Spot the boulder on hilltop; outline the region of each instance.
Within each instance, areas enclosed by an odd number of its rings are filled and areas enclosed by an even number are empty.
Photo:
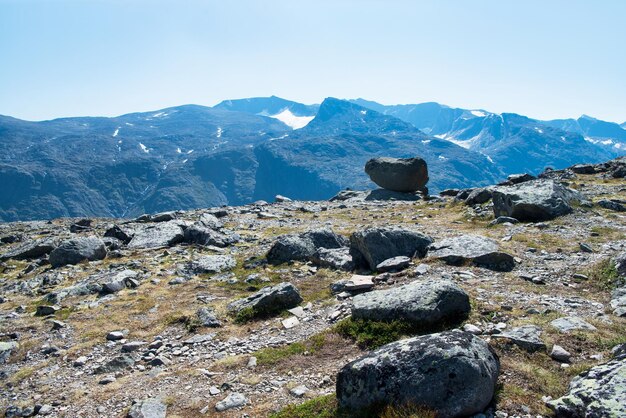
[[[395,158],[383,157],[370,159],[365,166],[365,171],[373,182],[385,189],[398,192],[409,193],[422,190],[424,189],[429,179],[427,165],[425,161],[419,157],[411,158]]]

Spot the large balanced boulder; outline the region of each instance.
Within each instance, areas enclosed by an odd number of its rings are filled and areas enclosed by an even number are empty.
[[[408,193],[424,189],[429,179],[427,165],[423,159],[417,157],[403,159],[382,157],[371,159],[365,164],[365,171],[369,176],[372,181],[382,188],[393,191]]]
[[[575,377],[570,383],[568,393],[562,397],[548,402],[548,406],[554,410],[556,417],[626,417],[626,356],[621,356],[607,363],[592,368]]]
[[[298,290],[292,283],[284,282],[277,285],[263,288],[257,292],[245,298],[231,302],[228,306],[228,310],[235,314],[247,309],[250,309],[254,315],[261,316],[269,315],[275,313],[298,306],[303,300]]]
[[[564,186],[560,183],[547,179],[542,179],[525,182],[518,185],[497,187],[493,189],[493,206],[495,217],[503,216],[512,217],[522,221],[541,221],[548,220],[571,213],[573,209],[571,203],[582,200],[581,194]]]
[[[498,357],[490,348],[486,342],[470,333],[457,330],[405,339],[386,345],[371,353],[344,366],[338,373],[336,388],[339,405],[351,411],[358,411],[375,406],[388,405],[418,405],[434,412],[437,417],[454,417],[469,416],[483,411],[489,404],[493,397],[500,366]]]
[[[416,257],[424,257],[428,247],[432,242],[431,238],[419,232],[398,228],[370,228],[353,233],[350,238],[350,252],[356,265],[363,267],[369,267],[372,271],[382,262],[388,259],[399,256]]]
[[[334,249],[348,246],[348,240],[344,237],[337,234],[327,228],[323,228],[305,232],[301,234],[284,235],[278,238],[272,246],[266,257],[268,261],[273,264],[279,264],[291,261],[306,261],[313,256],[319,248]]]
[[[499,247],[496,241],[482,236],[472,235],[462,235],[455,237],[449,238],[438,241],[428,247],[428,253],[429,257],[433,257],[441,260],[451,265],[461,265],[467,262],[471,262],[475,265],[498,271],[511,271],[515,265],[515,260],[512,255],[499,251]]]
[[[59,267],[71,264],[76,264],[86,260],[92,261],[97,260],[101,260],[105,258],[107,254],[105,243],[99,237],[90,236],[71,239],[63,242],[49,254],[49,258],[50,264],[54,267]]]
[[[469,313],[471,308],[469,298],[466,292],[453,282],[448,280],[440,280],[430,281],[415,281],[409,284],[386,290],[378,290],[355,296],[353,301],[352,318],[381,321],[388,321],[401,320],[422,328],[432,328],[447,324],[457,323],[464,319]]]

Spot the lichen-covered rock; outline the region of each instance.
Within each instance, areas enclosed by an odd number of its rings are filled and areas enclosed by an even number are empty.
[[[370,228],[353,233],[350,238],[350,252],[357,266],[369,267],[371,270],[375,270],[377,265],[386,260],[397,256],[418,257],[424,257],[428,247],[432,242],[431,238],[419,232],[398,228]]]
[[[207,246],[227,247],[240,241],[241,237],[235,233],[227,233],[223,231],[217,231],[202,224],[198,223],[187,228],[184,232],[184,242]]]
[[[462,235],[457,237],[447,238],[436,242],[428,247],[428,255],[441,260],[452,265],[460,265],[466,262],[471,262],[476,265],[498,271],[511,271],[515,265],[514,257],[509,254],[500,251],[497,243],[493,240],[485,237],[474,235]]]
[[[353,302],[352,317],[356,319],[362,319],[382,321],[388,321],[399,320],[408,322],[420,327],[429,328],[459,322],[467,316],[471,309],[468,294],[451,280],[431,280],[425,281],[419,280],[409,284],[386,290],[378,290],[355,296]]]
[[[611,417],[616,418],[626,416],[626,357],[621,357],[604,364],[594,367],[574,378],[570,384],[568,393],[562,397],[548,402],[548,406],[554,410],[556,417],[580,418],[587,417]]]
[[[231,302],[228,306],[228,310],[234,313],[238,313],[246,309],[250,309],[255,315],[262,316],[275,313],[298,306],[303,300],[297,288],[292,283],[284,282],[277,285],[263,288],[257,292],[245,298]]]
[[[493,189],[493,205],[495,217],[504,216],[512,217],[522,221],[538,221],[549,220],[573,212],[571,204],[575,201],[582,201],[581,195],[577,192],[567,188],[560,183],[545,179],[540,179],[509,186],[497,187]]]
[[[423,189],[429,180],[427,165],[425,161],[419,157],[402,159],[385,157],[370,159],[365,166],[365,171],[369,176],[372,181],[382,188],[398,192],[414,192]]]
[[[100,238],[92,236],[90,237],[80,237],[64,241],[50,253],[49,259],[50,263],[53,267],[59,267],[71,264],[76,264],[82,261],[87,260],[91,261],[104,259],[107,254],[106,246]]]
[[[488,405],[493,397],[500,366],[498,357],[482,339],[466,332],[456,330],[404,339],[387,345],[344,366],[338,373],[336,389],[340,406],[356,412],[373,406],[414,404],[422,406],[435,412],[438,417],[455,417],[468,416],[483,411]]]

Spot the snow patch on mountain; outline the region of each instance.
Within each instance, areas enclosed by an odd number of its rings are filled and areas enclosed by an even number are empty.
[[[142,143],[139,143],[140,148],[146,153],[149,153],[149,149]]]
[[[297,116],[292,113],[289,109],[286,109],[281,112],[277,114],[273,115],[269,115],[269,117],[277,119],[293,129],[298,129],[302,128],[308,124],[315,116]]]
[[[117,137],[118,134],[120,130],[119,126],[114,132],[113,131],[112,137]]]

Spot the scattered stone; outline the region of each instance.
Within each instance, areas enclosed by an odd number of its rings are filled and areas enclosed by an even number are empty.
[[[12,341],[8,342],[4,342],[0,341],[0,364],[5,364],[8,359],[14,350],[18,347],[18,343]]]
[[[525,325],[520,327],[514,328],[508,331],[492,335],[493,338],[501,338],[509,341],[527,351],[533,352],[541,350],[546,350],[546,345],[540,338],[542,331],[537,325]]]
[[[512,186],[497,186],[493,192],[493,206],[495,217],[506,216],[515,218],[521,221],[546,221],[573,212],[571,203],[575,201],[582,201],[581,195],[577,192],[567,188],[552,180],[540,179],[526,182]]]
[[[208,255],[204,256],[200,256],[191,262],[187,264],[186,269],[187,272],[195,275],[219,273],[223,271],[230,270],[236,266],[236,262],[233,257],[226,255]]]
[[[487,202],[492,199],[492,192],[491,188],[477,188],[472,191],[465,200],[466,205],[472,205],[482,204]]]
[[[489,404],[493,397],[500,366],[498,358],[486,342],[471,334],[457,330],[415,337],[391,343],[344,366],[337,375],[337,398],[340,406],[349,410],[359,410],[375,405],[398,404],[409,404],[420,405],[435,412],[439,416],[453,417],[460,416],[469,416],[483,411]]]
[[[169,247],[177,244],[183,242],[184,238],[183,230],[179,221],[173,220],[174,221],[163,222],[151,224],[147,224],[136,229],[132,238],[128,244],[128,248],[143,249]]]
[[[597,202],[598,206],[599,206],[606,209],[619,212],[623,212],[626,211],[626,206],[618,202],[617,202],[610,200],[601,200]]]
[[[67,327],[67,324],[61,321],[57,320],[52,320],[51,322],[52,326],[52,330],[59,330]]]
[[[548,402],[547,404],[554,412],[557,417],[621,417],[626,416],[626,370],[626,358],[613,360],[609,362],[592,368],[580,374],[571,381],[568,393],[562,397]]]
[[[309,231],[301,234],[283,235],[276,240],[266,256],[268,262],[276,265],[292,261],[306,261],[313,257],[319,248],[332,249],[346,247],[348,243],[346,238],[336,234],[330,229],[325,228]]]
[[[245,405],[248,401],[244,395],[240,393],[230,393],[224,400],[217,402],[215,407],[216,411],[221,412],[234,408],[240,407]]]
[[[222,326],[221,322],[218,319],[213,309],[206,307],[201,307],[196,312],[196,316],[201,326],[205,327],[209,327],[213,328]]]
[[[214,339],[214,338],[216,334],[214,333],[211,333],[207,334],[201,334],[195,335],[183,341],[183,344],[186,345],[200,344],[208,342]]]
[[[112,383],[116,381],[117,379],[113,376],[105,376],[98,381],[99,384],[104,385]]]
[[[352,275],[350,279],[344,282],[341,291],[353,292],[369,290],[374,287],[373,276],[357,275]],[[337,289],[337,286],[334,287]]]
[[[398,192],[414,192],[424,189],[429,179],[427,165],[423,159],[417,157],[403,159],[382,157],[371,159],[365,164],[365,171],[373,182],[385,189]]]
[[[122,331],[112,331],[107,333],[106,338],[109,341],[117,341],[121,340],[125,338],[125,333]]]
[[[218,231],[202,223],[189,226],[184,232],[184,242],[206,246],[214,246],[222,248],[232,245],[240,241],[241,237],[237,234],[233,233],[226,233],[223,231]],[[215,218],[215,222],[221,223]]]
[[[520,222],[515,218],[504,216],[499,216],[491,222],[490,221],[490,225],[495,225],[507,223],[514,224],[516,224]]]
[[[299,320],[296,316],[292,316],[281,321],[282,324],[285,329],[290,329],[295,327],[300,324]]]
[[[46,316],[53,315],[62,308],[58,307],[60,306],[52,305],[39,305],[37,307],[35,315],[38,316]]]
[[[551,322],[551,325],[557,329],[561,332],[566,333],[577,330],[588,330],[593,331],[597,328],[578,317],[574,317],[570,316],[556,319]]]
[[[579,247],[582,252],[591,253],[593,253],[594,252],[592,247],[589,244],[585,243],[579,243]]]
[[[0,261],[5,261],[10,259],[19,260],[28,260],[38,258],[47,255],[57,247],[58,243],[57,239],[47,238],[42,238],[22,245],[15,249],[1,255],[0,257]]]
[[[289,198],[281,195],[276,195],[275,198],[275,202],[278,203],[292,202],[292,199]]]
[[[63,242],[56,248],[50,252],[49,260],[52,267],[59,267],[71,264],[76,264],[82,261],[86,260],[90,261],[101,260],[105,258],[107,254],[106,246],[100,238],[92,236],[75,238]]]
[[[252,369],[256,367],[257,365],[257,358],[253,356],[249,357],[247,367],[247,368]]]
[[[558,345],[554,345],[550,353],[550,357],[556,361],[568,363],[570,361],[571,355],[571,354],[562,347]]]
[[[482,334],[482,330],[478,326],[471,324],[466,324],[463,326],[463,330],[466,332],[467,332],[471,333],[475,335],[479,335]]]
[[[350,253],[350,249],[346,247],[345,247],[331,249],[323,248],[318,248],[313,255],[309,257],[310,261],[317,266],[322,267],[347,271],[353,270],[355,266]]]
[[[153,398],[149,398],[136,403],[130,408],[130,410],[128,413],[128,418],[165,418],[167,411],[167,405],[159,399]]]
[[[95,368],[94,372],[95,374],[114,373],[131,367],[135,364],[135,360],[131,356],[127,354],[123,354],[114,358],[106,363],[99,366]]]
[[[465,318],[471,309],[468,295],[452,281],[443,280],[435,281],[415,281],[409,284],[386,290],[379,290],[355,296],[353,301],[352,318],[380,321],[392,321],[396,320],[407,321],[416,326],[427,328],[433,328],[445,323],[456,323]]]
[[[290,394],[297,398],[301,398],[305,396],[309,391],[307,387],[303,385],[300,385],[290,390]]]
[[[129,342],[122,345],[121,350],[123,352],[131,352],[139,350],[141,348],[147,344],[146,342],[142,341],[131,341],[133,342]]]
[[[498,245],[494,240],[484,237],[476,235],[462,235],[457,237],[449,238],[438,241],[428,247],[428,255],[441,260],[451,265],[461,265],[467,262],[471,262],[478,266],[498,271],[511,271],[515,265],[515,261],[514,257],[506,253],[499,251]]]
[[[75,359],[73,363],[73,367],[82,367],[87,363],[88,359],[86,356],[81,356],[76,359]]]
[[[377,265],[386,260],[397,256],[416,257],[425,257],[428,246],[433,242],[431,238],[421,233],[399,228],[369,228],[367,229],[353,233],[350,238],[350,252],[356,265],[359,266],[369,267],[371,270],[375,270]]]
[[[398,256],[386,260],[380,263],[376,266],[376,270],[380,272],[400,271],[406,269],[410,264],[411,258],[404,256]]]
[[[237,313],[245,309],[251,309],[255,315],[269,315],[280,311],[298,306],[303,300],[299,293],[298,289],[292,284],[287,282],[283,282],[275,286],[266,287],[247,297],[230,303],[228,306],[229,311]]]

